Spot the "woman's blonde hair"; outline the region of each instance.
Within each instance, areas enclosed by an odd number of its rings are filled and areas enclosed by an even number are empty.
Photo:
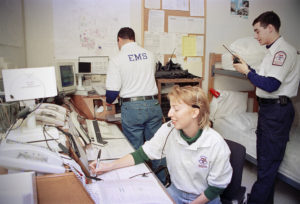
[[[173,100],[176,102],[183,102],[186,104],[195,108],[199,108],[199,112],[198,119],[200,128],[204,128],[205,126],[209,125],[209,102],[207,97],[203,90],[198,86],[185,86],[181,87],[177,85],[175,85],[170,92],[169,91],[168,98],[169,100]]]

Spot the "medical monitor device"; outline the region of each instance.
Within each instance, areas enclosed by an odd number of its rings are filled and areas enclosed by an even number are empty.
[[[74,93],[76,90],[76,83],[75,66],[75,62],[57,62],[56,65],[55,69],[56,75],[57,88],[59,93],[62,93],[66,95]]]

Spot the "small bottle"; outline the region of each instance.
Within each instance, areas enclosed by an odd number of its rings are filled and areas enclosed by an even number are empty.
[[[214,89],[212,88],[210,88],[210,91],[217,99],[220,95],[220,93]]]

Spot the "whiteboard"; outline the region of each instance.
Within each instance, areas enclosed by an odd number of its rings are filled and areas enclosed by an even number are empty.
[[[117,54],[118,50],[117,41],[117,33],[121,27],[131,27],[130,16],[130,0],[68,0],[70,1],[53,0],[53,19],[54,45],[55,59],[75,59],[81,56],[107,56],[111,57]]]

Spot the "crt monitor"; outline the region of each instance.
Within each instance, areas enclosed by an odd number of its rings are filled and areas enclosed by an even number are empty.
[[[59,93],[70,94],[75,92],[76,91],[76,87],[75,68],[75,63],[73,62],[57,62],[56,65],[56,72],[57,88]]]
[[[91,62],[79,62],[78,67],[78,73],[82,73],[87,74],[91,73]]]
[[[54,67],[40,67],[36,68],[26,68],[10,69],[6,69],[2,70],[5,94],[5,98],[7,102],[12,101],[16,101],[36,99],[40,98],[53,97],[57,95],[55,73]]]

